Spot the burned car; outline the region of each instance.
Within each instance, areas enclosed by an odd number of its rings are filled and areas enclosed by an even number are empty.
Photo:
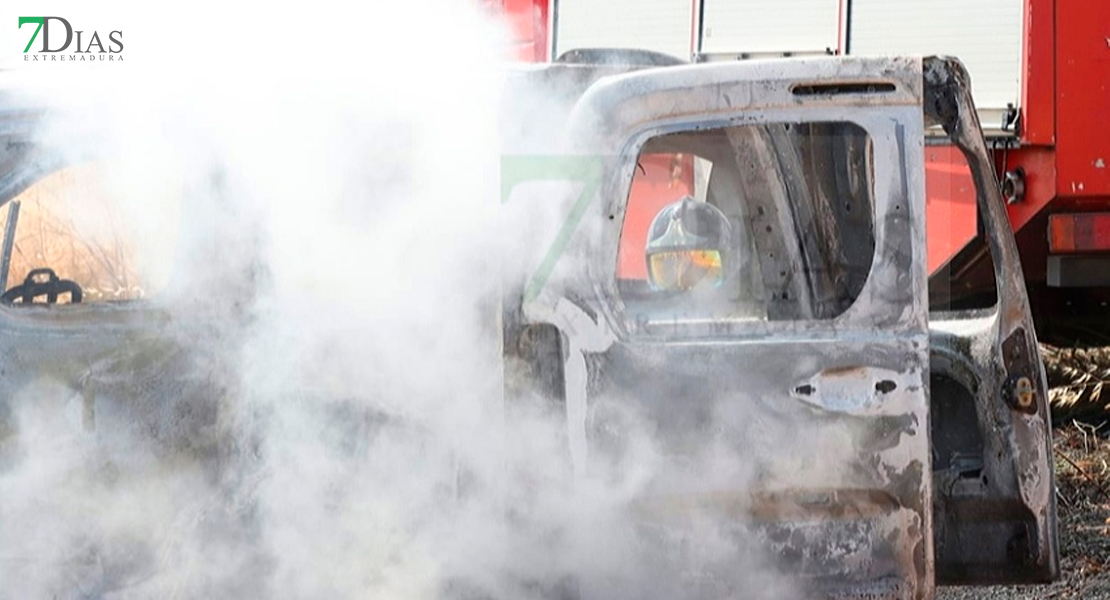
[[[804,596],[931,598],[936,585],[1050,581],[1058,574],[1055,502],[1046,388],[1015,246],[971,97],[967,73],[956,59],[823,58],[682,65],[617,54],[595,67],[567,61],[523,74],[530,84],[578,91],[559,126],[565,150],[546,173],[534,164],[543,146],[520,144],[527,168],[509,163],[506,189],[537,178],[578,180],[580,193],[547,201],[562,206],[564,225],[549,250],[505,300],[505,348],[511,397],[532,391],[565,416],[567,458],[577,477],[586,477],[624,450],[632,431],[647,430],[658,445],[661,466],[635,503],[649,523],[682,514],[717,514],[746,526],[774,569],[797,576]],[[993,260],[998,298],[988,309],[954,311],[930,302],[925,246],[924,147],[935,136],[947,136],[965,155],[977,192],[983,240]]]
[[[8,204],[0,265],[0,471],[5,492],[0,533],[48,547],[46,558],[2,564],[6,573],[46,582],[23,595],[89,598],[131,588],[132,597],[296,597],[283,583],[307,581],[302,596],[341,596],[383,589],[411,598],[381,583],[387,570],[431,574],[441,546],[468,557],[474,549],[454,523],[476,523],[480,543],[526,519],[519,502],[637,469],[620,510],[635,522],[638,545],[656,547],[660,575],[641,594],[717,597],[763,594],[735,584],[758,569],[783,575],[793,586],[779,597],[931,598],[936,585],[1050,581],[1058,572],[1054,487],[1045,381],[1013,239],[961,64],[950,58],[829,58],[686,65],[645,53],[598,53],[517,71],[507,86],[525,100],[506,109],[502,192],[507,200],[532,181],[574,184],[531,188],[526,202],[506,202],[552,232],[501,256],[496,299],[481,303],[497,372],[498,411],[539,410],[557,420],[564,480],[555,485],[530,479],[533,454],[514,466],[527,476],[517,497],[490,483],[514,449],[484,442],[500,434],[488,412],[453,413],[471,379],[460,375],[477,345],[470,338],[382,400],[392,381],[380,374],[425,359],[465,312],[455,305],[359,289],[291,313],[330,335],[351,325],[331,313],[380,310],[347,337],[323,337],[313,361],[282,312],[250,305],[259,288],[275,285],[240,247],[261,243],[236,219],[211,218],[181,254],[196,267],[183,311],[143,300],[150,293],[113,260],[115,245],[31,247],[21,233],[66,225],[18,198],[38,182],[69,174],[84,154],[61,155],[37,142],[42,110],[0,94],[0,203]],[[944,135],[963,151],[977,190],[984,246],[993,260],[997,296],[989,308],[956,311],[932,302],[926,269],[924,148],[933,135]],[[565,567],[557,580],[490,591],[465,583],[442,585],[446,597],[597,597],[580,573]],[[191,216],[234,211],[231,180],[218,169],[192,180]],[[421,234],[421,244],[368,246],[396,265],[427,279],[477,279],[406,259],[434,236]],[[706,521],[720,548],[710,569],[698,558]],[[394,286],[403,276],[353,278],[344,267],[335,279]],[[561,534],[548,526],[519,546],[537,547]],[[16,468],[37,451],[54,471]],[[296,285],[321,285],[314,266],[293,279]],[[376,328],[389,332],[381,348],[364,342]],[[274,326],[262,337],[251,327],[269,314]],[[422,341],[396,353],[396,338],[410,335]],[[406,177],[403,169],[383,169],[385,183]],[[7,501],[22,485],[40,494]],[[372,535],[347,534],[368,521]],[[278,345],[289,352],[258,359]],[[425,325],[446,312],[440,329]]]

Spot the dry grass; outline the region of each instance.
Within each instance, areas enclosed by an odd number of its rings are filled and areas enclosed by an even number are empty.
[[[133,259],[133,246],[105,194],[94,166],[76,166],[57,172],[40,181],[17,197],[20,209],[7,285],[9,289],[22,283],[31,270],[44,267],[53,269],[59,278],[77,282],[83,290],[85,302],[143,298],[145,291],[138,278]],[[68,296],[62,296],[60,302],[68,302]]]
[[[1074,581],[1073,590],[1090,592],[1092,582],[1107,583],[1110,579],[1110,440],[1106,435],[1105,427],[1091,426],[1076,422],[1054,430],[1059,511],[1062,567],[1067,581]],[[1062,597],[1084,597],[1083,595]]]
[[[1110,415],[1110,347],[1082,348],[1059,348],[1042,344],[1041,351],[1045,365],[1049,388],[1049,398],[1055,421],[1062,423],[1072,419],[1097,423],[1106,422]]]

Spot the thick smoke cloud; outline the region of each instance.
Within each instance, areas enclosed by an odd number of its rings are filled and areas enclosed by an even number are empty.
[[[550,216],[514,210],[511,223],[498,209],[503,30],[473,7],[458,1],[374,2],[360,9],[318,2],[304,11],[256,12],[212,3],[156,20],[154,9],[136,5],[128,18],[127,71],[64,76],[39,88],[58,111],[39,133],[39,143],[74,160],[99,155],[108,187],[137,231],[144,269],[170,274],[166,291],[150,301],[160,317],[145,335],[87,367],[87,377],[118,391],[88,400],[74,384],[44,374],[9,398],[0,490],[0,598],[508,598],[789,597],[789,587],[764,573],[758,552],[746,550],[742,524],[690,516],[671,529],[628,507],[654,478],[661,458],[650,430],[630,427],[620,456],[598,457],[604,467],[588,479],[571,476],[563,415],[503,394],[498,303],[502,257],[555,235]],[[744,468],[707,450],[706,474],[721,464],[731,477]],[[236,26],[211,39],[213,15]],[[83,420],[89,401],[97,408],[95,428]]]

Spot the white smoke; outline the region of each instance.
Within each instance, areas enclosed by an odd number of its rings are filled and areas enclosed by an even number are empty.
[[[780,593],[754,570],[755,556],[740,556],[717,522],[690,523],[684,541],[645,539],[641,519],[627,510],[658,460],[649,434],[634,434],[627,452],[597,479],[574,482],[569,474],[563,417],[528,405],[505,411],[497,304],[502,255],[555,236],[544,217],[508,225],[498,213],[503,31],[472,5],[444,0],[377,1],[360,8],[320,1],[297,11],[257,11],[219,4],[181,6],[171,15],[137,4],[125,13],[126,69],[77,75],[69,65],[40,90],[63,113],[42,132],[42,143],[75,156],[91,150],[101,156],[109,186],[139,232],[145,270],[170,269],[170,287],[152,302],[169,317],[130,343],[155,348],[134,365],[110,355],[87,367],[90,380],[149,377],[164,394],[155,408],[84,395],[45,374],[12,397],[0,490],[0,598],[229,598],[248,597],[491,598],[760,596]],[[170,418],[165,430],[147,426],[199,398],[202,416]],[[728,592],[701,589],[687,576],[691,565],[706,578],[732,582]],[[174,377],[185,379],[194,396],[175,397]],[[95,428],[84,421],[91,401],[97,410]],[[161,249],[166,237],[181,238],[172,253]]]

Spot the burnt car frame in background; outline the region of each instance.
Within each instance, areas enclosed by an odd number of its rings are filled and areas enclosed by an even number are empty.
[[[928,598],[937,584],[1050,581],[1058,574],[1055,504],[1046,389],[1014,241],[970,95],[967,73],[955,59],[823,59],[627,69],[553,65],[540,78],[547,84],[572,79],[583,93],[568,118],[572,152],[601,158],[601,200],[587,207],[581,225],[543,292],[533,301],[511,293],[505,301],[505,345],[511,396],[536,391],[566,415],[568,456],[579,476],[589,472],[592,450],[622,424],[606,421],[606,406],[632,406],[664,436],[732,434],[760,474],[736,489],[717,490],[712,499],[750,516],[772,556],[823,592],[851,596]],[[669,133],[773,122],[802,123],[825,120],[860,123],[874,137],[874,263],[858,298],[841,314],[831,319],[649,323],[630,316],[613,271],[637,155],[648,139]],[[983,311],[929,312],[925,266],[923,137],[928,126],[940,126],[965,154],[972,171],[999,292],[997,306]],[[819,472],[806,459],[819,445],[791,452],[790,444],[758,442],[760,432],[742,423],[753,418],[779,422],[780,434],[795,426],[815,437],[848,431],[853,442],[823,457],[852,465],[842,480],[813,483]],[[707,497],[685,489],[653,490],[646,503],[678,498],[698,503]],[[797,258],[779,257],[783,271],[801,269]],[[780,292],[807,284],[786,276]],[[855,540],[864,550],[846,554],[842,548]],[[725,407],[743,406],[735,423]],[[838,389],[835,399],[822,390]]]
[[[514,293],[505,298],[505,347],[511,396],[536,390],[565,413],[569,462],[581,473],[589,470],[590,450],[608,426],[605,406],[690,396],[688,383],[712,377],[721,384],[702,397],[713,409],[676,417],[671,405],[661,401],[642,407],[647,418],[691,424],[692,432],[723,414],[717,396],[754,400],[728,425],[733,433],[754,433],[742,420],[765,413],[783,429],[804,421],[817,436],[849,431],[851,441],[831,454],[857,467],[852,478],[809,486],[813,467],[775,468],[789,448],[745,444],[762,473],[751,480],[775,485],[730,490],[715,499],[741,509],[766,532],[797,531],[793,542],[766,542],[776,556],[791,556],[820,588],[846,593],[928,598],[936,584],[1050,581],[1058,572],[1047,396],[1014,241],[970,96],[966,72],[957,62],[943,59],[826,59],[666,67],[641,70],[553,65],[534,72],[555,86],[571,71],[580,95],[567,125],[574,151],[599,157],[603,200],[588,206],[576,235],[541,296],[527,303]],[[621,221],[638,150],[655,134],[734,124],[817,120],[860,122],[884,145],[875,172],[875,259],[859,299],[836,318],[637,327],[627,316],[614,274]],[[152,432],[168,459],[185,453],[212,464],[226,451],[214,431],[223,394],[208,376],[178,382],[164,373],[218,373],[219,356],[199,368],[181,346],[196,343],[173,337],[163,310],[141,303],[63,307],[0,307],[0,354],[5,374],[0,389],[6,402],[44,375],[86,399],[85,427],[108,423],[103,398],[127,417],[116,422]],[[926,294],[922,137],[927,125],[938,124],[964,152],[975,180],[986,238],[994,263],[999,303],[987,311],[930,314]],[[6,104],[0,118],[0,204],[9,201],[32,183],[64,165],[33,143],[38,111]],[[822,394],[827,384],[859,392],[857,404],[836,404]],[[822,552],[855,535],[872,544],[848,556]],[[647,505],[690,494],[674,488],[645,499]],[[798,540],[814,549],[799,559]],[[168,405],[149,402],[151,397],[175,398]],[[789,457],[805,463],[807,447]],[[871,523],[846,529],[844,522]],[[844,388],[846,374],[858,380]]]

